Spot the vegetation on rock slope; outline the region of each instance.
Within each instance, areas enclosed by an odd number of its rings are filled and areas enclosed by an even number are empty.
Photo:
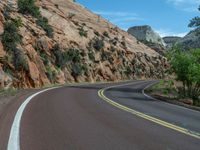
[[[0,71],[5,77],[9,76],[12,80],[10,85],[23,88],[34,87],[40,87],[49,84],[72,82],[79,82],[112,81],[132,79],[151,78],[164,78],[168,65],[166,59],[148,47],[140,43],[133,37],[108,22],[71,1],[65,1],[57,2],[56,0],[46,1],[48,0],[34,2],[36,0],[13,0],[10,5],[4,0],[0,2],[1,12],[6,12],[3,14],[0,13],[0,25],[4,23],[0,44],[3,43],[4,50],[0,50],[0,53],[5,50],[6,54],[1,56],[4,58],[0,60]],[[7,85],[7,81],[3,79],[2,82]]]

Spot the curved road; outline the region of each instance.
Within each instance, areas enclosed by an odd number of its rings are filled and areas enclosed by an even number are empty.
[[[155,81],[135,81],[133,82],[89,85],[71,86],[59,88],[47,91],[34,97],[26,107],[21,118],[20,129],[20,150],[148,150],[199,150],[200,146],[200,136],[197,134],[200,133],[200,113],[192,110],[148,98],[141,92],[145,87],[153,83]],[[106,88],[103,92],[103,96],[114,102],[125,107],[153,118],[159,119],[158,122],[163,121],[181,128],[187,129],[189,134],[181,133],[179,129],[175,130],[174,129],[147,119],[139,115],[135,115],[117,107],[103,100],[101,94],[98,96],[98,90]]]

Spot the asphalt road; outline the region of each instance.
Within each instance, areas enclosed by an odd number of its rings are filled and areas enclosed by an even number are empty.
[[[23,113],[20,124],[20,150],[200,150],[200,139],[191,136],[161,125],[125,111],[114,106],[108,103],[98,96],[98,92],[101,88],[107,88],[104,92],[104,95],[115,102],[145,114],[189,130],[200,134],[200,112],[198,112],[181,107],[150,99],[143,95],[142,90],[148,85],[152,83],[152,81],[136,81],[127,83],[109,84],[87,85],[64,87],[44,92],[34,97],[26,107]],[[109,88],[111,86],[117,86]]]

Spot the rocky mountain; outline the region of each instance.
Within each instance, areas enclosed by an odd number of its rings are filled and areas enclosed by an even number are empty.
[[[11,86],[23,88],[34,88],[57,83],[62,84],[69,82],[77,82],[114,81],[132,79],[159,78],[163,78],[168,65],[165,58],[147,46],[139,42],[136,38],[121,30],[117,27],[101,17],[93,13],[82,6],[76,3],[72,0],[38,0],[34,3],[31,2],[34,0],[29,0],[27,4],[22,4],[18,5],[17,0],[1,0],[0,3],[0,87],[7,88]],[[162,39],[156,37],[159,44],[163,44]],[[149,41],[152,39],[149,37]]]
[[[200,29],[195,29],[197,30],[193,30],[190,32],[185,36],[179,40],[177,41],[177,45],[178,44],[182,45],[185,49],[198,48],[200,48],[200,35],[198,35]]]
[[[165,43],[158,33],[156,33],[149,25],[145,25],[143,26],[135,26],[128,29],[128,33],[132,35],[138,39],[136,40],[138,40],[143,43],[150,47],[161,54],[163,54],[163,52],[165,49],[166,44]]]
[[[163,37],[163,39],[166,44],[166,48],[169,49],[175,44],[182,39],[181,37],[173,36],[166,36],[168,37]]]

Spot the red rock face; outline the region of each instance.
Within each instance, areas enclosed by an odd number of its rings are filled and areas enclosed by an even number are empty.
[[[3,25],[4,19],[3,15],[0,11],[0,35],[2,35],[4,31]]]
[[[13,19],[20,17],[22,21],[22,27],[19,28],[19,32],[22,36],[22,43],[17,46],[23,51],[28,65],[28,70],[17,71],[12,63],[7,62],[1,63],[8,67],[15,79],[12,84],[15,86],[19,86],[24,88],[39,87],[50,84],[58,83],[61,84],[68,82],[81,82],[86,81],[90,82],[101,81],[114,81],[127,79],[146,78],[162,78],[166,69],[167,63],[166,59],[150,48],[140,43],[132,36],[116,27],[104,19],[92,13],[71,0],[45,0],[41,1],[37,1],[37,6],[40,6],[41,15],[48,19],[49,23],[53,30],[53,37],[48,37],[43,29],[36,24],[36,19],[29,15],[24,15],[17,12],[15,6],[10,16]],[[12,58],[11,54],[6,54],[3,50],[1,42],[0,43],[0,57],[5,57]],[[2,35],[4,18],[0,12],[0,36]],[[0,10],[3,10],[3,4],[7,5],[6,0],[3,0],[4,4],[0,3]],[[55,44],[59,44],[59,50],[52,49]],[[73,54],[69,54],[70,49]],[[13,1],[15,4],[16,0]]]
[[[3,48],[3,45],[1,41],[0,42],[0,59],[3,59],[4,58],[6,54]]]

